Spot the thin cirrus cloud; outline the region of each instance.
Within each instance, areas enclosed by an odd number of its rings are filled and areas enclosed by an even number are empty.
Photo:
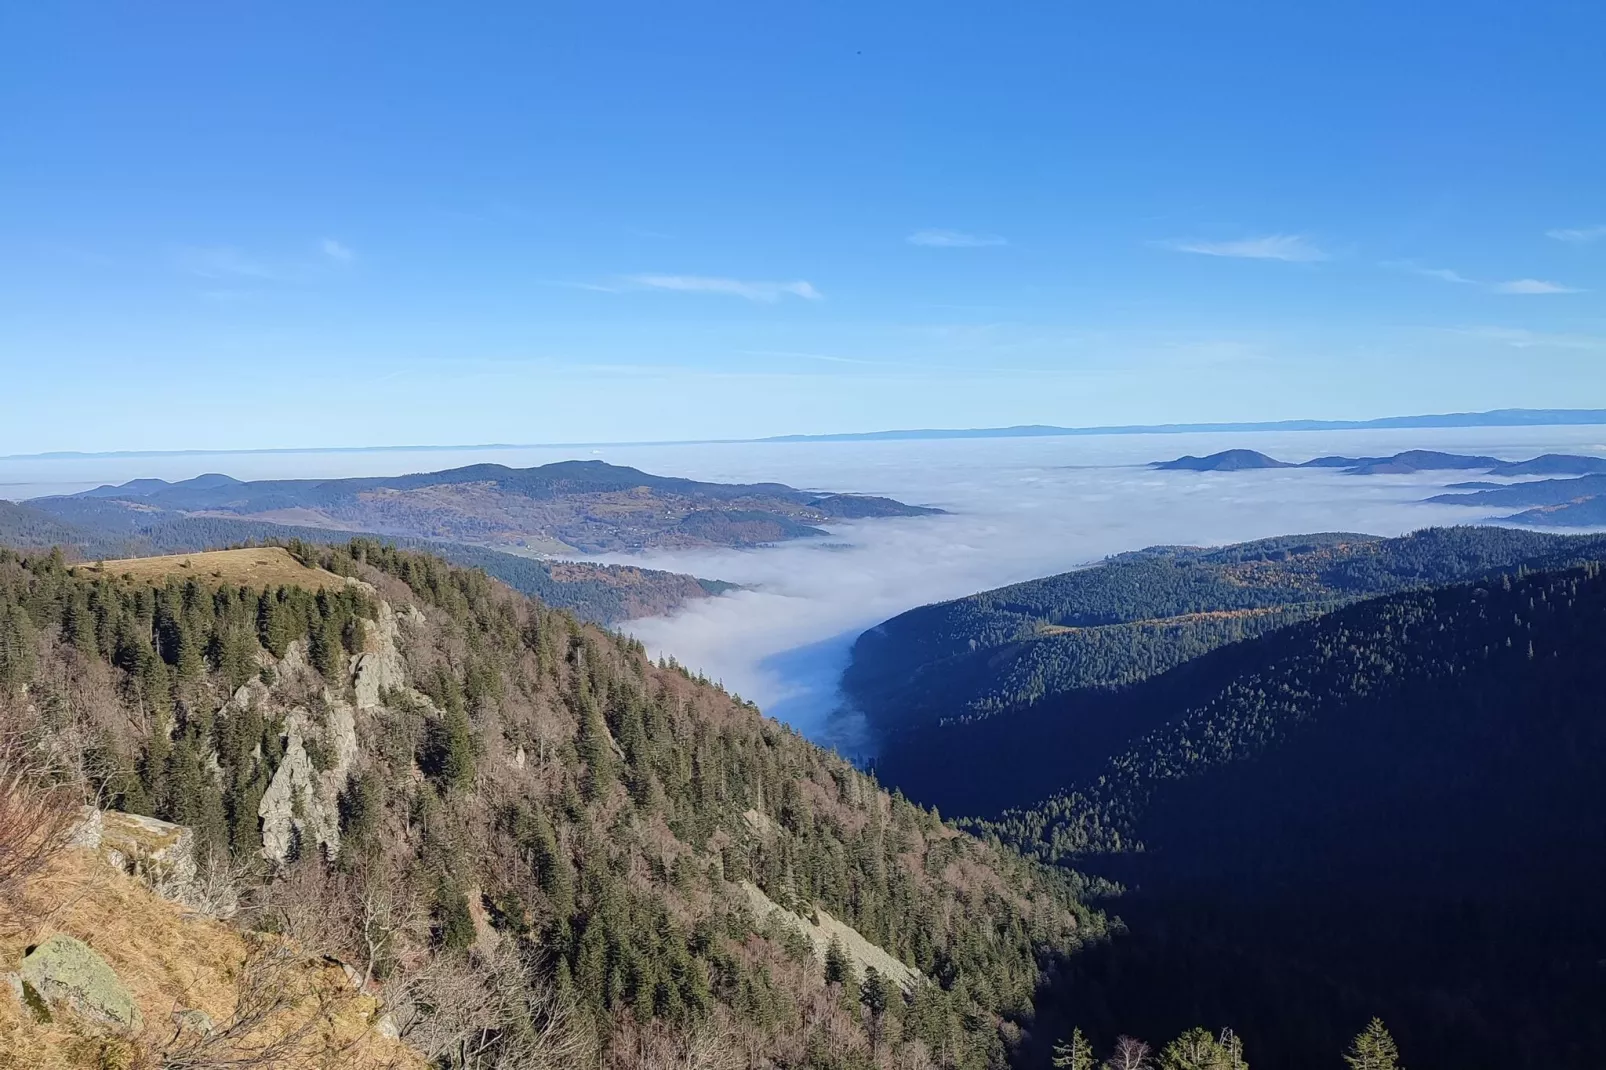
[[[1581,292],[1579,289],[1551,281],[1531,278],[1523,278],[1493,284],[1490,288],[1493,292],[1504,294],[1526,295],[1573,294]]]
[[[320,243],[320,250],[325,257],[332,261],[340,263],[350,263],[356,259],[356,253],[352,248],[333,238],[323,238]]]
[[[1161,247],[1180,252],[1219,257],[1284,261],[1289,262],[1312,262],[1330,259],[1329,255],[1302,234],[1274,234],[1227,241],[1171,240],[1158,243]]]
[[[1535,331],[1527,329],[1496,326],[1479,326],[1453,329],[1452,333],[1503,344],[1520,349],[1548,348],[1553,349],[1595,351],[1606,350],[1606,337],[1574,334]]]
[[[176,250],[175,260],[179,268],[189,273],[208,279],[240,278],[262,280],[276,280],[282,277],[281,272],[234,248],[225,246],[187,246]]]
[[[1543,295],[1580,293],[1579,289],[1551,281],[1527,278],[1488,283],[1467,277],[1452,269],[1427,267],[1408,261],[1387,262],[1382,266],[1402,269],[1421,276],[1461,285],[1478,286],[1492,293],[1514,295]]]
[[[306,255],[292,259],[266,260],[231,246],[183,246],[174,251],[173,260],[179,270],[208,280],[247,280],[259,283],[298,283],[310,281],[356,262],[357,254],[351,247],[333,238],[323,238],[316,245],[316,258]]]
[[[741,280],[731,278],[681,275],[638,275],[628,278],[629,282],[646,288],[679,292],[720,294],[740,297],[753,302],[774,303],[786,295],[808,300],[819,300],[824,297],[810,282],[799,280],[786,282]]]
[[[971,233],[948,229],[923,229],[912,232],[905,238],[909,244],[928,247],[962,248],[993,247],[1007,245],[1007,239],[997,235]]]
[[[1397,268],[1421,276],[1461,285],[1478,285],[1477,281],[1467,277],[1452,269],[1427,267],[1411,261],[1384,262],[1384,267]]]
[[[1577,228],[1557,228],[1546,231],[1547,236],[1556,240],[1572,244],[1586,244],[1599,240],[1606,239],[1606,223]]]

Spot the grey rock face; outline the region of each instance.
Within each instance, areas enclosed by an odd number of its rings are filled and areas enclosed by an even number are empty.
[[[307,850],[321,844],[333,855],[339,851],[338,820],[333,808],[322,799],[320,778],[307,753],[299,727],[293,724],[289,729],[284,756],[260,802],[258,815],[262,822],[263,856],[275,862],[288,862],[298,850]]]
[[[388,602],[380,602],[377,619],[369,634],[375,650],[356,655],[352,659],[353,681],[357,707],[364,710],[380,708],[384,692],[403,688],[406,683],[406,674],[397,644],[400,634],[399,622],[396,613]]]

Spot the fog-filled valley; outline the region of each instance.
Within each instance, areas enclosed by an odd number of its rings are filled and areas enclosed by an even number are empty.
[[[1296,462],[1331,454],[1367,456],[1419,448],[1519,460],[1549,452],[1606,455],[1600,426],[1360,431],[1115,435],[955,440],[749,443],[61,457],[0,459],[0,497],[33,498],[141,478],[185,479],[215,470],[240,479],[334,478],[401,473],[489,463],[525,467],[578,457],[632,466],[657,475],[736,483],[782,482],[800,488],[880,495],[944,511],[939,515],[832,523],[828,535],[761,547],[615,554],[594,558],[737,583],[741,589],[690,603],[668,616],[630,620],[622,629],[642,640],[654,656],[666,655],[710,677],[810,736],[863,758],[873,749],[836,689],[852,643],[863,630],[912,607],[1086,565],[1113,553],[1155,545],[1215,545],[1283,534],[1342,531],[1391,536],[1430,526],[1485,522],[1512,510],[1425,502],[1468,474],[1452,470],[1359,476],[1328,468],[1204,472],[1151,470],[1151,462],[1244,447]]]

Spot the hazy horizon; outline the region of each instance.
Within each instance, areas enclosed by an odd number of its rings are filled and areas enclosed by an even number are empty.
[[[1209,545],[1284,534],[1339,530],[1391,536],[1434,524],[1485,522],[1505,512],[1421,503],[1445,484],[1473,477],[1462,471],[1358,478],[1333,470],[1266,470],[1231,473],[1156,472],[1148,462],[1246,445],[1294,462],[1329,453],[1386,454],[1415,447],[1519,459],[1554,451],[1606,455],[1606,427],[1578,425],[1290,432],[1137,434],[1020,438],[630,445],[591,448],[579,456],[637,467],[653,474],[738,483],[777,481],[806,489],[878,494],[947,510],[946,515],[829,525],[830,537],[744,550],[715,549],[586,557],[739,582],[749,589],[693,603],[669,617],[633,620],[621,627],[645,641],[653,655],[668,654],[720,681],[810,735],[853,748],[852,726],[834,722],[836,683],[852,640],[865,628],[915,606],[1081,566],[1115,552],[1168,543]],[[564,446],[464,451],[367,451],[239,454],[223,467],[182,455],[151,458],[0,459],[0,497],[61,493],[143,477],[185,479],[219,467],[238,478],[332,478],[429,470],[491,460],[521,468],[577,456]]]

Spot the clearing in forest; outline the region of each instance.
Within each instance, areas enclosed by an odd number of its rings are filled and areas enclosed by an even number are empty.
[[[159,584],[165,583],[169,577],[194,578],[202,582],[245,586],[257,589],[281,586],[297,586],[313,590],[338,589],[347,584],[344,578],[326,570],[305,566],[282,547],[268,546],[140,558],[113,560],[80,566],[91,573]]]

